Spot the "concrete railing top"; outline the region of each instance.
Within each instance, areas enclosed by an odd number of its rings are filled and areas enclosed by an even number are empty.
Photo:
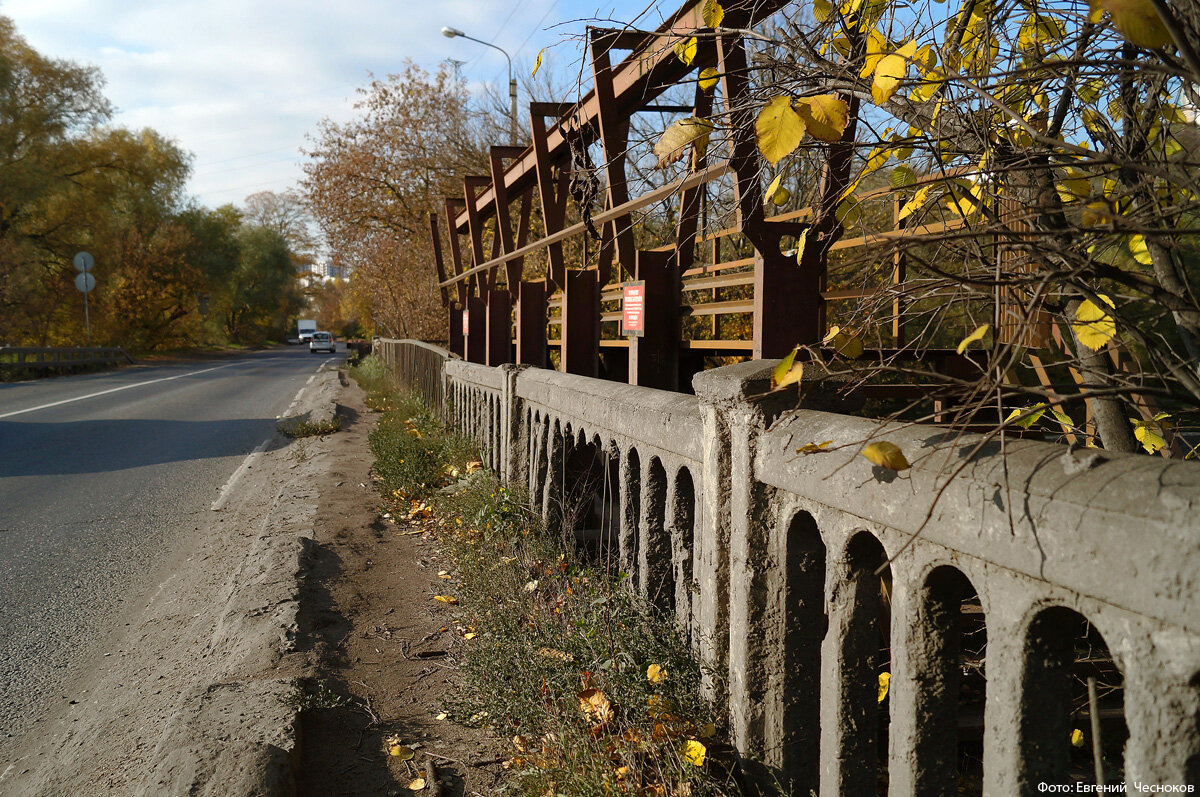
[[[801,409],[783,413],[759,438],[753,472],[761,482],[813,500],[868,522],[890,527],[971,557],[1059,585],[1122,608],[1200,631],[1200,617],[1195,612],[1195,596],[1200,593],[1200,464],[1011,438],[1003,441],[926,425],[884,425],[872,419]],[[773,360],[729,369],[733,377],[711,372],[696,377],[697,390],[710,402],[731,404],[768,385]],[[874,465],[860,455],[865,444],[882,439],[899,446],[913,467],[900,473]],[[803,446],[830,442],[821,453],[799,453]]]
[[[460,360],[446,360],[446,373],[448,377],[463,382],[468,382],[477,386],[499,391],[504,388],[505,376],[503,368],[492,367]]]
[[[697,398],[693,396],[529,367],[519,375],[516,382],[516,394],[524,400],[575,419],[584,426],[591,425],[696,462],[702,459],[702,418]]]

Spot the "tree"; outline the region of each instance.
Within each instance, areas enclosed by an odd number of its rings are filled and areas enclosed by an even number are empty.
[[[800,250],[804,262],[827,270],[833,245],[848,231],[874,236],[891,228],[872,227],[856,194],[872,179],[885,174],[900,196],[904,226],[941,233],[883,239],[837,267],[863,284],[884,286],[854,308],[840,313],[841,336],[911,351],[961,346],[975,373],[937,374],[894,358],[864,366],[828,349],[845,349],[835,334],[824,351],[809,344],[807,354],[864,381],[897,372],[942,385],[929,397],[957,403],[961,420],[1011,429],[1037,421],[1077,442],[1119,450],[1161,450],[1172,420],[1194,424],[1200,405],[1200,262],[1195,242],[1200,151],[1194,117],[1200,73],[1200,12],[1195,5],[1153,0],[1051,0],[964,0],[958,5],[904,5],[894,0],[817,1],[812,21],[795,17],[772,32],[753,67],[773,79],[758,81],[755,95],[713,119],[726,140],[746,133],[732,121],[747,112],[757,120],[752,134],[767,161],[784,166],[800,152],[817,151],[830,164],[819,187],[794,186],[815,211]],[[897,289],[889,284],[896,257],[907,263],[910,278]],[[905,339],[890,339],[896,306],[904,306]]]
[[[461,192],[461,175],[486,172],[486,147],[478,134],[465,85],[456,81],[445,67],[433,76],[409,62],[401,74],[375,80],[359,91],[358,116],[344,125],[324,120],[313,138],[302,187],[306,205],[316,219],[330,247],[333,262],[352,266],[351,290],[369,302],[372,326],[384,335],[433,338],[443,335],[444,318],[432,269],[428,214],[445,196]]]

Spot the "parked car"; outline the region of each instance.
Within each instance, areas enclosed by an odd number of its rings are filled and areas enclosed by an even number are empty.
[[[332,334],[326,331],[314,331],[309,342],[309,349],[311,353],[323,351],[331,353],[336,353],[336,343]]]

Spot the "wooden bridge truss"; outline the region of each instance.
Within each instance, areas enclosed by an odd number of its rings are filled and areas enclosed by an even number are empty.
[[[765,211],[744,32],[782,8],[787,0],[728,0],[721,29],[704,27],[701,3],[685,5],[654,32],[590,28],[587,47],[594,87],[575,104],[529,103],[530,147],[492,146],[489,174],[464,177],[462,196],[445,199],[443,222],[435,212],[428,218],[442,298],[447,311],[449,349],[469,361],[491,365],[513,362],[548,367],[554,349],[560,371],[628,380],[630,384],[667,389],[686,389],[690,375],[702,369],[705,356],[782,357],[797,344],[819,346],[826,332],[826,304],[863,299],[879,290],[827,287],[829,255],[843,249],[888,246],[895,238],[938,235],[963,224],[949,220],[906,230],[898,214],[904,197],[890,189],[855,194],[859,201],[892,198],[892,230],[845,240],[835,213],[851,178],[859,101],[846,95],[851,118],[840,140],[827,144],[816,206],[768,218]],[[730,139],[725,158],[694,157],[685,176],[631,199],[626,159],[630,121],[637,112],[677,111],[704,118],[713,114],[713,94],[701,89],[696,76],[708,66],[717,69]],[[599,142],[603,152],[604,209],[589,219],[602,233],[596,264],[576,268],[567,263],[563,243],[586,236],[588,223],[566,224],[573,144],[578,150]],[[674,243],[650,249],[637,248],[632,214],[677,195]],[[703,235],[700,222],[704,184],[726,178],[733,184],[734,225]],[[903,252],[891,256],[891,347],[871,352],[883,357],[907,354],[904,325],[906,265]],[[621,285],[626,279],[645,283],[644,334],[625,338],[611,332],[621,316]],[[717,317],[739,315],[751,318],[749,336],[720,338]],[[674,85],[696,85],[693,106],[662,106],[655,102]],[[961,358],[952,350],[924,350],[918,354],[933,368],[953,372]],[[711,339],[682,336],[681,319],[709,317]],[[810,243],[798,259],[781,251],[783,240],[807,230]],[[526,258],[545,251],[545,278],[526,278]],[[696,54],[689,65],[676,54],[675,44],[697,38]],[[529,242],[536,196],[545,237]],[[490,252],[485,251],[485,225],[494,224]],[[720,298],[736,288],[737,298]],[[614,63],[618,51],[629,54]]]

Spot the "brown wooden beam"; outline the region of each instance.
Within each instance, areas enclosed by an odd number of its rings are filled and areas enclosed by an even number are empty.
[[[553,165],[547,147],[547,137],[544,116],[534,112],[531,106],[530,120],[532,144],[536,157],[536,175],[545,231],[547,236],[561,232],[563,224],[562,202],[557,194],[553,172]],[[560,289],[564,287],[565,265],[561,243],[550,243],[547,249],[549,262],[548,279]]]
[[[542,281],[523,281],[519,283],[516,313],[516,359],[518,363],[542,367],[547,367],[547,354],[546,317],[547,313],[546,294],[546,284]]]
[[[463,308],[458,306],[451,306],[447,309],[448,321],[448,345],[449,351],[461,357],[465,356],[462,315],[463,313]]]
[[[453,268],[455,277],[461,276],[464,270],[463,268],[461,248],[457,230],[452,219],[456,216],[456,208],[464,204],[464,200],[460,198],[445,198],[444,207],[447,219],[447,230]],[[457,297],[460,307],[465,307],[468,296],[470,285],[467,280],[462,280],[456,283],[457,291]]]
[[[446,274],[438,229],[438,217],[436,213],[429,213],[431,243],[434,257],[436,272],[438,276],[439,288],[443,306],[448,307],[450,303],[448,290],[445,286]]]
[[[470,296],[467,301],[465,310],[467,315],[465,342],[465,359],[471,362],[482,364],[486,362],[487,346],[487,327],[486,306],[482,298],[475,296]]]
[[[589,270],[569,270],[566,275],[562,312],[562,339],[561,360],[563,372],[594,377],[598,375],[599,337],[599,288],[596,272]]]
[[[680,291],[679,272],[672,252],[637,251],[636,278],[645,283],[643,322],[643,336],[630,338],[629,353],[629,384],[674,391],[678,389],[679,347],[680,332],[679,319]]]
[[[606,45],[604,37],[593,37],[589,43],[597,114],[597,125],[603,150],[603,172],[605,177],[608,208],[618,208],[629,202],[627,178],[625,169],[628,131],[628,115],[622,114],[617,105],[614,90],[612,69],[609,54],[610,47]],[[631,217],[627,214],[614,218],[611,222],[615,238],[617,262],[627,269],[633,268],[635,261],[635,245]]]
[[[511,300],[507,289],[491,289],[489,293],[486,312],[486,365],[495,366],[512,362],[512,309]]]

